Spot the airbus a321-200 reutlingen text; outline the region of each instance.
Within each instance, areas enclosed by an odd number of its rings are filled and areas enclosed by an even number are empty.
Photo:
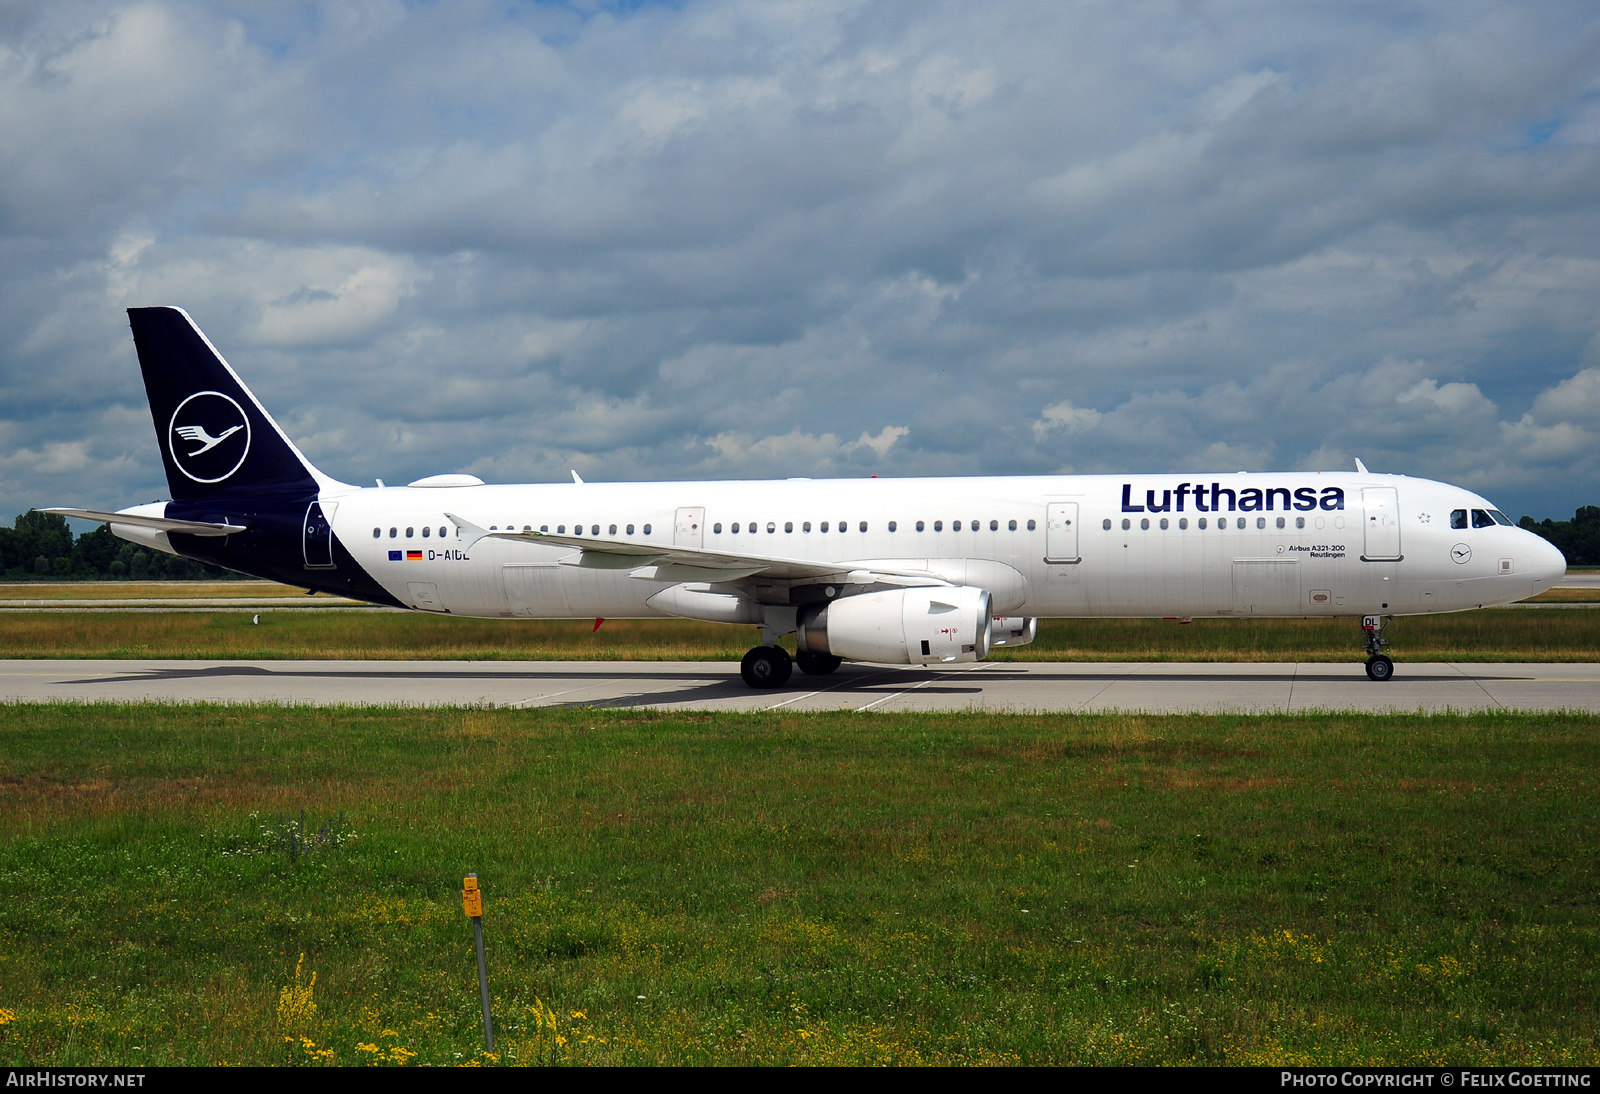
[[[439,474],[399,487],[356,487],[331,478],[305,459],[183,309],[151,306],[128,312],[172,499],[113,512],[58,507],[45,511],[107,522],[116,536],[148,547],[314,591],[426,612],[502,618],[676,617],[762,627],[762,643],[743,657],[742,676],[752,688],[782,687],[796,664],[805,674],[828,674],[843,662],[942,665],[983,660],[992,649],[1032,642],[1039,617],[1348,617],[1360,620],[1369,678],[1387,681],[1394,671],[1383,632],[1393,617],[1511,603],[1550,588],[1566,571],[1562,554],[1474,493],[1445,483],[1365,471],[1164,475],[602,483],[489,485],[468,474]],[[777,643],[792,631],[798,652],[792,657]]]

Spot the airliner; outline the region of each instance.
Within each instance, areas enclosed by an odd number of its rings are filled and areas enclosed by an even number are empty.
[[[753,688],[781,688],[793,672],[826,675],[844,662],[934,666],[983,660],[992,649],[1031,643],[1041,617],[1347,617],[1359,621],[1368,677],[1388,681],[1394,670],[1385,633],[1394,617],[1510,604],[1550,588],[1566,571],[1565,557],[1477,494],[1446,483],[1366,471],[1323,472],[601,483],[490,485],[468,474],[436,474],[399,487],[358,487],[331,478],[306,459],[182,308],[148,307],[127,310],[172,499],[111,512],[74,507],[44,511],[108,523],[114,535],[149,548],[318,592],[430,613],[503,618],[679,618],[761,626],[761,643],[743,656],[742,677]],[[778,645],[792,632],[797,654]]]

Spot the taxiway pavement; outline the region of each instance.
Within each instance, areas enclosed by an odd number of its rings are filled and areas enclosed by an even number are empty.
[[[754,710],[911,710],[1227,712],[1345,710],[1375,713],[1498,710],[1600,710],[1600,664],[1399,662],[1394,679],[1380,684],[1367,680],[1361,663],[983,663],[939,669],[846,666],[825,678],[796,674],[783,690],[753,692],[740,681],[738,664],[728,662],[593,662],[0,660],[0,701],[251,702],[328,705],[570,706]]]

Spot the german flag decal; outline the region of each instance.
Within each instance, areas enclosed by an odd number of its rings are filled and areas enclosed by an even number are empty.
[[[423,552],[420,550],[406,550],[406,561],[423,561]]]

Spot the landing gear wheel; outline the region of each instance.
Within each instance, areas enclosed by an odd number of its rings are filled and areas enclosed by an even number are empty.
[[[1367,615],[1362,617],[1362,627],[1365,637],[1365,647],[1368,657],[1366,664],[1366,672],[1371,680],[1381,682],[1391,680],[1394,670],[1393,660],[1379,651],[1390,644],[1384,635],[1388,627],[1393,621],[1393,616],[1382,617],[1375,615]]]
[[[786,650],[779,647],[763,646],[749,650],[741,661],[741,675],[748,686],[759,689],[771,689],[779,687],[786,683],[792,672],[793,662]]]
[[[800,651],[794,659],[801,671],[809,675],[824,675],[834,672],[842,663],[842,659],[836,656],[808,651]]]

